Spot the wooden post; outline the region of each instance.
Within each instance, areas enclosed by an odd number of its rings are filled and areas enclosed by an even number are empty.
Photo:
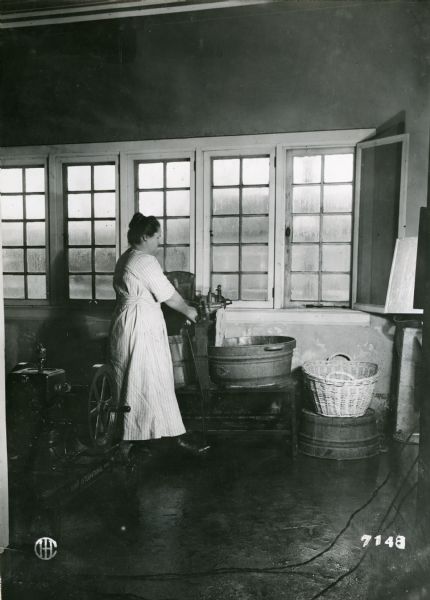
[[[0,237],[0,553],[9,545],[9,518],[8,495],[8,468],[7,453],[6,410],[5,373],[5,330],[4,313],[3,290],[3,269],[2,254],[1,250],[2,246],[2,241]]]
[[[430,536],[430,517],[428,508],[430,504],[430,404],[429,400],[430,386],[430,255],[430,208],[422,208],[420,218],[420,234],[417,267],[417,280],[415,292],[415,304],[424,308],[423,325],[423,359],[422,363],[423,377],[420,401],[420,434],[418,480],[417,526],[424,540],[428,540]]]

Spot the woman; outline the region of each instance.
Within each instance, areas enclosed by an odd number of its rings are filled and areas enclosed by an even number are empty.
[[[125,413],[123,440],[128,441],[147,440],[164,437],[182,436],[185,431],[175,394],[173,370],[165,322],[160,305],[161,301],[184,315],[194,323],[197,317],[196,308],[188,306],[165,276],[155,256],[161,237],[160,224],[156,218],[136,213],[129,224],[128,239],[130,247],[119,259],[116,265],[113,283],[116,293],[117,301],[110,328],[110,357],[117,385],[117,390],[123,404],[130,406],[130,412]],[[177,438],[180,445],[194,452],[199,451],[182,438]]]

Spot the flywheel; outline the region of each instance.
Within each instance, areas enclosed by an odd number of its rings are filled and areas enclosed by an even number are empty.
[[[109,447],[121,440],[122,413],[126,411],[119,406],[119,400],[113,372],[112,368],[108,364],[93,365],[93,377],[89,392],[88,407],[88,422],[90,439],[94,446],[101,447]]]

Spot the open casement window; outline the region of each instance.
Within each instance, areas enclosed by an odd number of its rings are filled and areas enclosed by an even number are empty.
[[[0,182],[3,274],[4,298],[6,303],[23,304],[45,304],[48,300],[48,246],[47,223],[47,178],[46,161],[40,160],[32,161],[3,163],[0,172]]]
[[[408,134],[403,134],[364,142],[357,144],[354,243],[354,256],[353,307],[364,311],[381,313],[385,312],[385,306],[392,262],[397,238],[404,238],[406,225],[406,192],[408,149]]]
[[[222,295],[234,301],[236,306],[273,307],[274,231],[274,196],[275,190],[274,149],[250,152],[206,152],[204,159],[205,203],[205,228],[204,287],[215,291],[221,284]]]
[[[83,162],[63,165],[63,182],[65,205],[65,238],[67,242],[67,287],[69,300],[92,302],[111,300],[115,298],[112,281],[117,255],[117,166],[113,160],[101,162]]]
[[[147,216],[153,215],[159,220],[161,225],[162,239],[156,256],[164,271],[183,271],[194,272],[194,159],[191,155],[183,156],[158,156],[147,156],[134,160],[134,210],[138,211]]]
[[[308,149],[287,151],[286,251],[287,249],[285,297],[286,306],[350,306],[352,223],[353,199],[354,148],[338,148],[322,149]]]

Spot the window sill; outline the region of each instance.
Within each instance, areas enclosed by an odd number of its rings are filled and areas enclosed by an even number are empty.
[[[370,325],[370,314],[351,309],[341,308],[296,308],[274,309],[252,309],[228,307],[226,311],[226,319],[228,322],[245,323],[251,322],[274,323],[279,322],[292,324],[321,325],[350,325],[366,327]]]
[[[61,305],[41,305],[21,304],[19,305],[5,304],[4,311],[6,320],[40,320],[60,318],[64,318],[68,315],[73,314],[79,314],[88,317],[106,319],[110,319],[115,302],[103,304],[101,303],[97,305],[89,304],[83,304],[77,305],[72,303]]]

